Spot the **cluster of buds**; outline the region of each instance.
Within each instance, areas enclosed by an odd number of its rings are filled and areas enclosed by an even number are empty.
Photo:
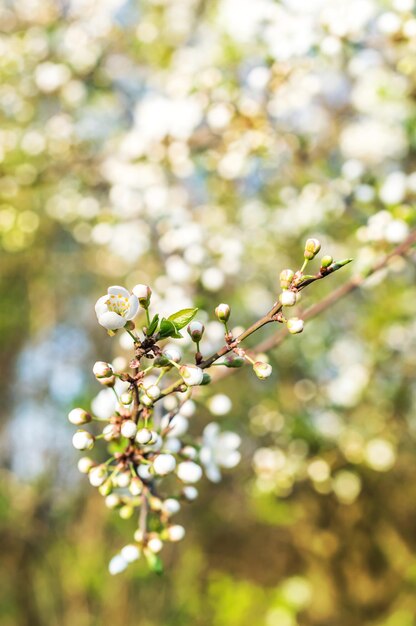
[[[195,412],[196,403],[190,398],[198,388],[211,382],[211,378],[205,370],[215,364],[234,370],[249,362],[260,381],[272,376],[272,367],[266,359],[253,358],[240,346],[240,342],[266,323],[277,321],[286,323],[288,331],[293,334],[303,332],[303,320],[297,317],[283,318],[282,308],[297,304],[302,287],[342,267],[347,261],[334,264],[331,257],[324,257],[319,275],[306,276],[302,273],[306,263],[316,255],[321,244],[313,238],[306,242],[303,267],[299,271],[285,270],[279,275],[282,292],[272,310],[247,330],[235,337],[228,326],[231,314],[230,305],[223,303],[215,308],[216,318],[224,324],[224,346],[212,355],[204,358],[199,348],[205,329],[203,323],[194,319],[198,309],[183,309],[163,319],[158,313],[150,314],[152,290],[146,285],[136,285],[131,292],[120,286],[109,287],[107,294],[99,298],[95,306],[98,321],[112,336],[123,328],[134,341],[134,355],[126,369],[100,360],[94,364],[93,371],[97,381],[106,388],[98,395],[105,394],[106,411],[87,411],[81,408],[72,409],[67,417],[78,429],[73,438],[73,446],[80,451],[91,451],[97,442],[104,441],[108,452],[106,458],[102,459],[102,452],[94,452],[94,456],[83,456],[78,463],[78,468],[105,499],[106,507],[117,511],[122,519],[131,518],[137,511],[137,527],[132,542],[125,546],[110,562],[109,572],[116,575],[143,554],[153,571],[161,571],[162,563],[159,554],[165,542],[179,542],[185,535],[185,529],[172,521],[184,502],[195,500],[199,494],[196,485],[205,473],[210,480],[217,482],[221,477],[221,468],[232,468],[240,462],[239,435],[229,432],[221,433],[217,423],[208,424],[199,438],[191,438],[188,433],[189,420]],[[182,353],[170,342],[183,337],[181,330],[186,329],[195,347],[194,362],[183,361]],[[138,325],[133,321],[143,309],[146,317],[144,325]]]

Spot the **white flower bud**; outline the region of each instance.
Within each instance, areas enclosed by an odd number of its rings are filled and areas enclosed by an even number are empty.
[[[253,366],[253,370],[258,378],[261,380],[267,379],[272,373],[272,366],[269,364],[264,362],[258,361],[256,362],[255,362]]]
[[[133,294],[138,298],[140,306],[145,309],[149,308],[152,292],[150,287],[146,285],[142,284],[137,284],[132,290]]]
[[[115,556],[110,560],[108,568],[111,575],[116,575],[122,572],[127,568],[128,564],[126,560],[120,555],[122,554],[119,554]]]
[[[185,498],[190,501],[194,501],[198,496],[199,494],[197,489],[193,486],[188,485],[184,487],[182,492]]]
[[[167,536],[168,540],[172,542],[176,542],[180,541],[184,538],[185,534],[185,529],[183,526],[179,525],[172,525],[167,528],[166,531]]]
[[[102,385],[108,387],[114,387],[116,379],[114,375],[112,375],[112,376],[104,378],[97,378],[97,381]]]
[[[228,304],[222,303],[215,308],[215,314],[218,319],[219,320],[223,322],[227,322],[230,316],[231,310],[230,306]]]
[[[105,498],[105,506],[110,509],[114,509],[115,508],[121,504],[121,498],[117,494],[111,493]]]
[[[90,470],[88,477],[90,484],[95,487],[99,487],[106,481],[108,474],[106,466],[102,465],[98,465]]]
[[[168,346],[168,347],[164,349],[162,354],[169,360],[178,363],[181,361],[182,356],[180,351],[176,348],[172,346]]]
[[[68,420],[73,424],[79,426],[87,423],[91,421],[91,415],[82,408],[73,408],[68,415]]]
[[[146,395],[153,401],[157,400],[160,396],[161,394],[161,390],[159,386],[155,385],[152,385],[146,389]]]
[[[199,342],[202,338],[205,328],[203,324],[201,322],[197,321],[193,321],[187,326],[187,331],[191,338],[194,342]]]
[[[179,452],[181,450],[182,444],[180,440],[178,438],[174,437],[169,437],[169,432],[163,446],[164,450],[175,454]]]
[[[159,454],[153,462],[153,466],[155,473],[161,476],[164,476],[170,473],[175,469],[176,465],[176,461],[174,457],[170,454]]]
[[[129,439],[130,438],[135,437],[135,436],[137,432],[137,427],[136,423],[132,420],[127,420],[122,423],[121,428],[121,434],[125,437]]]
[[[113,488],[113,484],[111,480],[107,479],[104,483],[101,484],[98,488],[99,493],[103,496],[107,496],[112,493]]]
[[[179,464],[177,468],[177,474],[180,480],[186,483],[196,483],[201,479],[202,475],[202,470],[199,465],[192,461],[184,461]]]
[[[78,430],[74,435],[72,439],[72,443],[74,447],[78,450],[89,450],[93,448],[95,440],[93,435],[87,431],[83,430]]]
[[[104,427],[104,428],[102,432],[104,437],[105,441],[111,441],[119,436],[116,428],[113,424],[109,424]]]
[[[79,459],[77,466],[79,471],[84,474],[88,474],[88,473],[95,465],[94,461],[91,458],[87,457],[83,457]]]
[[[113,370],[110,364],[106,362],[101,361],[97,361],[94,365],[93,368],[93,372],[96,378],[98,379],[103,378],[107,378],[113,376]]]
[[[130,484],[131,478],[131,474],[128,472],[122,472],[116,475],[115,481],[118,487],[123,488],[127,488]]]
[[[308,260],[312,260],[320,250],[321,248],[321,244],[318,239],[311,238],[306,241],[305,245],[304,254],[304,258]]]
[[[137,496],[141,494],[142,492],[142,484],[141,480],[137,477],[132,477],[129,487],[130,492],[133,496]]]
[[[153,400],[146,394],[142,394],[140,401],[143,406],[150,407],[153,405]]]
[[[140,552],[139,547],[133,544],[128,544],[121,549],[121,555],[124,559],[126,562],[130,563],[136,560],[140,557]]]
[[[280,285],[282,289],[288,289],[294,277],[294,272],[290,269],[285,269],[280,272]]]
[[[137,472],[141,479],[145,480],[149,480],[152,476],[150,472],[150,465],[145,464],[141,464],[137,469]]]
[[[295,317],[294,318],[290,318],[287,322],[287,327],[288,331],[292,334],[297,334],[302,332],[304,328],[304,323],[302,319]]]
[[[163,547],[163,543],[159,537],[154,537],[150,538],[147,544],[148,549],[155,554],[160,552],[161,551]]]
[[[129,391],[125,391],[127,392],[123,392],[120,397],[120,401],[123,405],[127,406],[131,404],[133,400],[133,396],[131,392]]]
[[[134,539],[137,543],[141,544],[143,541],[143,532],[139,529],[137,529],[134,533]]]
[[[163,506],[163,510],[166,514],[170,516],[175,514],[178,513],[181,507],[179,501],[173,498],[169,498],[164,501]]]
[[[183,378],[184,382],[187,386],[196,386],[201,384],[203,380],[204,374],[203,370],[197,366],[191,365],[185,365],[180,367],[179,372],[180,376]]]
[[[140,444],[145,445],[151,442],[152,440],[152,432],[146,428],[138,429],[135,439],[136,442]]]
[[[195,460],[198,454],[196,449],[192,446],[188,445],[182,449],[181,454],[191,460]]]
[[[297,300],[296,299],[296,294],[294,291],[286,290],[280,294],[279,299],[280,303],[284,306],[290,307],[295,305]]]

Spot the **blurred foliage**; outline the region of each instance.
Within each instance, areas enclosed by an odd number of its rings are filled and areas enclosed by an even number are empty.
[[[413,0],[217,0],[69,0],[7,0],[0,6],[0,214],[1,270],[0,287],[2,470],[0,485],[0,532],[3,565],[0,571],[0,621],[3,626],[129,625],[271,626],[416,626],[415,378],[416,347],[414,251],[371,279],[365,288],[337,304],[270,355],[276,374],[264,384],[241,371],[203,393],[228,393],[234,408],[220,421],[244,436],[244,462],[218,486],[203,486],[199,501],[180,514],[188,533],[182,545],[169,548],[164,577],[152,576],[142,562],[117,578],[108,576],[107,563],[127,525],[105,509],[92,490],[78,482],[66,419],[67,410],[97,393],[90,370],[95,359],[127,354],[123,342],[115,350],[96,323],[92,305],[108,284],[150,283],[168,313],[194,303],[210,316],[218,301],[232,304],[234,325],[252,323],[276,298],[279,269],[299,266],[305,236],[319,236],[325,252],[339,258],[354,256],[354,264],[304,293],[301,307],[316,301],[402,240],[415,224],[416,175],[414,165],[416,16]],[[210,418],[203,404],[191,427],[198,433]]]

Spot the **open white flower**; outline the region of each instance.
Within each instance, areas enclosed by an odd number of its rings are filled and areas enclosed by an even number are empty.
[[[203,441],[200,453],[200,460],[204,467],[206,475],[211,482],[219,482],[221,479],[220,467],[229,468],[235,467],[240,461],[241,455],[237,449],[240,445],[241,441],[240,437],[236,433],[229,431],[221,433],[219,425],[215,421],[206,426],[203,432]]]
[[[109,330],[116,330],[124,327],[127,321],[132,320],[137,314],[139,307],[139,302],[137,296],[131,293],[122,286],[112,286],[108,288],[108,293],[97,300],[95,308],[99,324]]]

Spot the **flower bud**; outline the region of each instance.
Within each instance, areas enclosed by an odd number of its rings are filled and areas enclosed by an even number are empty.
[[[182,492],[184,497],[189,501],[194,501],[198,496],[198,490],[193,486],[189,485],[184,487]]]
[[[148,541],[147,546],[150,551],[155,554],[160,552],[161,551],[163,547],[163,543],[159,537],[155,536],[156,537],[151,537]]]
[[[131,506],[126,504],[121,507],[119,511],[119,514],[122,519],[128,519],[132,517],[134,513],[134,508]]]
[[[296,292],[288,290],[284,290],[280,295],[279,298],[280,303],[284,306],[288,307],[293,306],[295,305],[297,300],[296,296]]]
[[[162,354],[170,361],[172,361],[176,363],[180,362],[182,357],[181,352],[176,348],[172,346],[170,346],[164,350]]]
[[[197,449],[190,445],[187,445],[181,450],[181,454],[188,459],[193,460],[197,457]]]
[[[312,260],[320,250],[321,248],[321,244],[318,239],[311,238],[306,241],[305,245],[304,254],[304,258],[308,260]]]
[[[131,480],[129,487],[130,492],[133,496],[137,496],[141,494],[142,492],[142,483],[140,479],[138,477],[134,476]]]
[[[192,461],[184,461],[179,464],[177,468],[177,474],[180,480],[186,483],[196,483],[201,479],[202,475],[202,470],[199,465]]]
[[[144,538],[143,536],[143,532],[138,528],[134,533],[134,539],[137,543],[141,544],[142,543]]]
[[[95,487],[100,487],[107,479],[108,474],[106,466],[102,465],[98,465],[90,470],[88,477],[90,484]]]
[[[302,332],[304,328],[304,323],[302,319],[295,317],[294,318],[290,318],[287,322],[287,327],[288,331],[292,334],[297,334]]]
[[[119,554],[115,556],[110,560],[108,568],[111,575],[116,575],[122,572],[126,569],[128,564],[126,560]]]
[[[215,308],[215,314],[218,320],[222,322],[227,322],[230,316],[231,310],[230,306],[228,304],[222,303]]]
[[[201,384],[203,380],[204,374],[203,370],[197,366],[191,365],[185,365],[180,367],[179,372],[180,376],[182,377],[184,381],[187,386],[197,386]]]
[[[160,512],[162,508],[162,501],[160,498],[151,495],[148,499],[150,509],[156,512]]]
[[[175,514],[178,513],[181,507],[179,501],[173,498],[169,498],[164,501],[162,508],[165,513],[166,514],[170,516]]]
[[[329,255],[325,255],[321,260],[321,268],[325,269],[329,267],[333,262],[333,257]]]
[[[89,450],[93,448],[95,439],[93,435],[87,431],[83,430],[78,430],[74,435],[72,439],[72,443],[74,447],[78,450]]]
[[[152,385],[146,389],[146,395],[153,401],[157,400],[160,396],[161,394],[161,390],[159,386],[155,385]]]
[[[114,374],[112,368],[110,364],[102,361],[98,361],[94,364],[93,368],[93,372],[94,374],[97,379],[110,377]]]
[[[105,506],[110,509],[114,509],[115,508],[121,504],[121,498],[117,494],[111,493],[105,499]]]
[[[91,421],[91,415],[82,408],[73,408],[68,415],[68,420],[73,424],[79,426],[87,423]]]
[[[194,342],[199,342],[202,338],[205,328],[203,324],[201,322],[197,321],[193,321],[187,326],[187,331],[191,338]]]
[[[126,420],[122,423],[121,428],[121,434],[125,437],[129,439],[135,436],[137,432],[137,427],[136,423],[132,420]]]
[[[120,401],[123,405],[127,406],[130,405],[133,399],[133,396],[131,391],[125,391],[127,392],[123,392],[120,397]]]
[[[152,432],[146,428],[138,429],[135,439],[136,442],[140,444],[145,445],[151,442],[152,438]]]
[[[145,309],[149,308],[152,292],[150,287],[146,285],[142,284],[137,284],[132,291],[134,295],[138,298],[140,306]]]
[[[125,488],[129,487],[131,479],[131,475],[127,470],[126,472],[122,472],[118,474],[115,478],[116,485],[121,488]]]
[[[109,442],[110,441],[119,437],[118,429],[112,424],[107,424],[104,428],[102,432],[104,440]]]
[[[121,549],[121,555],[124,559],[126,562],[130,563],[136,560],[140,557],[140,552],[139,547],[133,544],[128,544]]]
[[[239,368],[245,365],[245,359],[242,357],[237,356],[230,354],[225,357],[223,364],[227,367],[230,368]]]
[[[286,269],[281,271],[280,276],[280,285],[283,290],[288,289],[294,277],[294,272],[290,269]]]
[[[111,480],[107,478],[98,488],[99,493],[103,496],[107,496],[112,493],[113,488],[113,484]]]
[[[176,465],[176,461],[173,455],[169,454],[159,454],[153,462],[153,466],[155,473],[161,476],[164,476],[170,473],[175,469]]]
[[[180,541],[184,538],[185,534],[185,529],[183,526],[179,525],[171,525],[173,526],[169,526],[166,530],[167,539],[172,542],[175,542]]]
[[[79,471],[84,474],[88,474],[89,472],[95,465],[94,461],[91,458],[87,457],[81,457],[78,462],[77,466]]]
[[[260,380],[264,380],[268,378],[272,373],[272,366],[268,363],[258,361],[253,364],[253,369],[256,375]]]
[[[152,476],[150,472],[150,465],[146,464],[140,464],[137,469],[137,473],[142,480],[147,481],[145,480],[149,480],[153,477]]]
[[[108,387],[114,387],[115,383],[116,380],[114,375],[111,376],[103,378],[97,378],[97,381],[102,385]]]
[[[148,393],[145,393],[141,395],[140,401],[143,406],[148,407],[148,408],[152,406],[154,402],[147,394]]]

